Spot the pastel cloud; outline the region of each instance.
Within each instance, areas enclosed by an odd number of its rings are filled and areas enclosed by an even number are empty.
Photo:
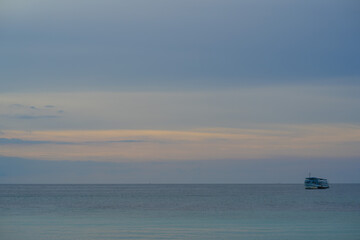
[[[186,160],[255,159],[297,157],[309,158],[316,157],[326,158],[343,157],[355,157],[360,156],[360,127],[356,125],[285,125],[281,126],[273,126],[271,131],[266,127],[255,129],[228,129],[220,128],[191,130],[187,131],[145,130],[105,130],[43,131],[3,131],[2,139],[20,139],[25,142],[35,141],[40,144],[8,144],[0,149],[0,155],[51,160],[87,160],[120,162],[137,161],[163,161]],[[56,144],[60,142],[72,144]]]
[[[310,158],[359,157],[360,153],[359,138],[360,100],[357,87],[343,87],[284,86],[280,87],[245,88],[224,91],[184,92],[83,92],[33,93],[10,93],[1,95],[0,112],[0,125],[3,142],[0,146],[0,155],[47,160],[85,160],[122,162],[133,161],[153,161],[243,159],[291,158],[295,157]],[[26,119],[19,116],[31,116]],[[62,116],[54,118],[45,116]]]

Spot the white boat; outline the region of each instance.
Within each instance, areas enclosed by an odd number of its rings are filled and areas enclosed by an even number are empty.
[[[305,189],[325,189],[329,188],[329,186],[327,181],[328,180],[324,178],[312,177],[309,176],[309,177],[305,179],[304,186],[305,184]]]

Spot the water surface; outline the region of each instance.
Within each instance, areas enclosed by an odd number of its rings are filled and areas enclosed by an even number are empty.
[[[332,184],[330,189],[322,190],[305,190],[302,184],[287,185],[253,184],[185,184],[163,185],[149,184],[135,185],[0,185],[0,240],[62,240],[153,239],[275,239],[304,239],[308,238],[329,240],[334,239],[360,240],[360,184]]]

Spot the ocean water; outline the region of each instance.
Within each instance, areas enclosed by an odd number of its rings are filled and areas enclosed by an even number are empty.
[[[322,190],[305,190],[302,184],[287,185],[235,184],[185,184],[163,185],[149,184],[135,185],[0,185],[0,240],[88,240],[127,239],[240,239],[244,240],[267,239],[286,240],[293,239],[360,240],[360,184],[332,184],[330,189]]]

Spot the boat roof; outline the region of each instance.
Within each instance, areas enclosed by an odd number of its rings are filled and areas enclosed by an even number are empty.
[[[305,179],[313,180],[317,179],[324,180],[328,180],[324,178],[313,177],[309,177]]]

